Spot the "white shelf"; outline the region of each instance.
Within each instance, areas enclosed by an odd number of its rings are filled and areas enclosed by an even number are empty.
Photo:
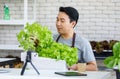
[[[0,45],[0,50],[23,50],[23,48],[20,48],[19,45]]]
[[[27,21],[21,20],[0,20],[0,25],[25,25],[26,23],[25,22]],[[29,20],[28,23],[30,23],[30,24],[36,21],[33,20]]]
[[[31,24],[31,23],[35,22],[36,18],[36,0],[33,0],[33,19],[30,19],[29,21],[28,16],[28,0],[24,0],[24,11],[23,15],[24,13],[24,18],[20,20],[0,20],[0,25],[21,25],[25,26],[27,22]]]

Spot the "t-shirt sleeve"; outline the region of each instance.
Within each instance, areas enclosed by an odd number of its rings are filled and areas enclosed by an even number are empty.
[[[86,41],[85,39],[84,44],[82,52],[83,50],[83,58],[85,62],[95,61],[95,57],[91,46],[89,41],[87,39]]]

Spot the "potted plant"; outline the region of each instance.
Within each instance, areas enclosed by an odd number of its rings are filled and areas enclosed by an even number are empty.
[[[117,79],[120,79],[120,41],[118,42],[113,45],[113,50],[112,48],[113,53],[113,56],[111,56],[107,57],[104,61],[104,63],[106,66],[106,67],[110,68],[114,68],[115,72],[116,70],[116,75]]]
[[[34,51],[37,52],[40,57],[45,57],[54,59],[59,60],[65,60],[68,66],[70,66],[74,64],[78,61],[77,48],[72,48],[68,46],[61,43],[58,43],[54,41],[52,37],[52,33],[48,28],[48,27],[40,25],[39,23],[35,23],[31,24],[27,23],[24,29],[21,30],[17,35],[18,43],[19,41],[21,48],[22,46],[24,50],[29,50],[29,49]]]

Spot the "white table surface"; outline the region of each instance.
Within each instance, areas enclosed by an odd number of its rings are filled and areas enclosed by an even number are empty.
[[[25,70],[24,75],[22,76],[20,75],[21,69],[15,69],[13,68],[9,69],[11,68],[7,69],[6,68],[4,69],[5,68],[1,69],[0,70],[6,70],[9,72],[5,73],[0,73],[0,79],[108,79],[110,77],[111,73],[106,71],[88,71],[84,72],[88,75],[86,76],[65,76],[54,74],[54,72],[58,71],[56,70],[39,70],[40,74],[39,76],[35,71],[36,70],[31,69],[29,70]]]

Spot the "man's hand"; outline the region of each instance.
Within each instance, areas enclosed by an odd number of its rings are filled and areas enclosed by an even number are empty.
[[[37,47],[39,43],[39,40],[33,36],[31,36],[30,39],[33,40],[35,45],[33,46]]]
[[[68,69],[73,70],[77,70],[77,64],[75,64],[69,67],[68,68]]]
[[[96,61],[93,61],[86,63],[86,70],[89,71],[97,71],[98,70],[97,66]],[[68,68],[68,69],[73,70],[78,70],[78,68],[77,64],[75,64],[69,67]]]

